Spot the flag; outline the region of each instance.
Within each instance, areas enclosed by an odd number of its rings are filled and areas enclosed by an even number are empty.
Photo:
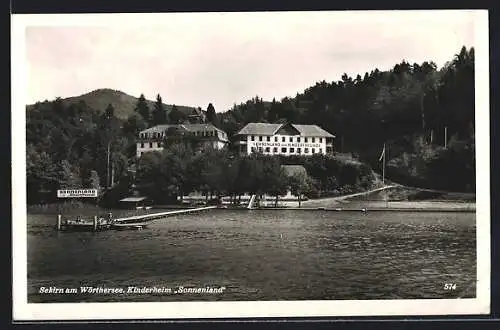
[[[385,156],[385,142],[383,148],[383,149],[380,156],[378,161],[381,161]]]

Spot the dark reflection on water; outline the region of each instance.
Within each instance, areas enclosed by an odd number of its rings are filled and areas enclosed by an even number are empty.
[[[475,213],[342,213],[323,211],[246,211],[213,210],[205,213],[172,217],[157,221],[147,229],[140,231],[113,231],[93,233],[59,233],[54,230],[55,216],[28,215],[28,293],[30,302],[97,301],[264,300],[386,299],[433,298],[475,298],[476,261]],[[149,287],[226,287],[222,294],[39,294],[40,287],[79,288],[84,285],[106,287],[144,286]],[[456,289],[451,291],[444,290],[444,283],[456,283]]]

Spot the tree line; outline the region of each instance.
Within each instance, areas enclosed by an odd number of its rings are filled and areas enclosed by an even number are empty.
[[[226,149],[218,150],[208,146],[198,152],[193,149],[190,144],[184,141],[172,145],[162,152],[147,152],[139,159],[136,177],[137,189],[144,195],[148,196],[158,202],[172,203],[192,192],[199,192],[206,197],[207,201],[213,198],[219,201],[222,196],[229,196],[232,203],[239,203],[243,194],[274,196],[276,204],[280,195],[285,195],[289,189],[295,196],[319,197],[323,195],[339,194],[357,191],[371,187],[376,181],[370,167],[360,163],[356,164],[343,162],[330,155],[319,154],[300,160],[307,173],[300,172],[287,174],[282,165],[298,164],[291,159],[255,153],[250,155],[240,156]]]
[[[474,49],[463,47],[457,55],[439,70],[434,62],[410,63],[403,61],[387,71],[373,70],[353,78],[344,73],[339,81],[319,82],[293,97],[285,97],[279,101],[274,98],[270,103],[257,96],[226,111],[218,114],[221,127],[231,136],[249,122],[288,122],[306,124],[316,124],[337,135],[337,149],[357,152],[362,151],[375,142],[379,145],[387,140],[415,133],[426,134],[429,144],[432,136],[432,144],[443,144],[445,126],[450,137],[455,135],[459,139],[465,139],[471,136],[474,122]],[[371,138],[361,138],[360,132]]]
[[[401,183],[411,183],[430,188],[435,187],[473,191],[475,180],[474,172],[475,160],[473,153],[475,146],[474,48],[467,49],[464,45],[452,59],[439,69],[434,62],[410,63],[403,61],[387,71],[376,69],[353,78],[344,73],[340,80],[331,82],[321,81],[293,97],[285,97],[280,100],[265,101],[258,96],[232,107],[229,111],[218,114],[221,129],[232,135],[249,122],[315,124],[336,135],[334,150],[341,153],[351,153],[381,173],[381,165],[378,161],[384,142],[388,151],[387,158],[393,166],[388,174],[394,174]],[[443,178],[448,175],[454,179],[448,186]],[[435,177],[441,177],[438,184]]]
[[[105,190],[121,183],[120,187],[128,185],[132,179],[128,170],[136,161],[136,141],[139,131],[161,123],[183,123],[188,119],[186,113],[181,111],[174,105],[170,111],[165,111],[162,98],[158,95],[154,106],[151,110],[142,94],[136,104],[134,114],[125,120],[121,120],[115,116],[115,110],[111,104],[104,109],[92,109],[84,101],[68,104],[59,97],[52,101],[37,102],[31,110],[27,112],[26,131],[26,171],[28,204],[56,202],[55,190],[65,188],[96,188]],[[208,112],[213,120],[215,116],[215,110],[209,103]]]
[[[381,173],[381,165],[378,161],[383,143],[387,143],[387,176],[400,183],[418,185],[422,187],[471,191],[475,190],[474,76],[474,49],[464,47],[439,70],[434,62],[414,63],[403,61],[387,71],[374,70],[352,78],[344,74],[339,81],[320,82],[293,97],[286,97],[280,100],[265,101],[257,96],[224,112],[216,112],[212,104],[208,105],[206,112],[207,121],[226,131],[230,137],[249,122],[290,122],[300,124],[316,124],[336,135],[335,150],[342,153],[349,152],[368,167]],[[137,102],[134,114],[125,120],[117,119],[110,104],[104,109],[93,109],[83,102],[68,104],[58,97],[54,101],[39,102],[27,113],[26,130],[26,166],[28,203],[42,203],[54,201],[56,189],[66,188],[118,186],[125,190],[134,180],[128,169],[136,164],[136,139],[141,130],[158,124],[186,122],[189,118],[175,106],[166,112],[160,94],[151,110],[142,94]],[[340,179],[352,169],[340,170],[331,165],[333,174],[323,178],[312,178],[320,181],[310,185],[322,193],[356,189],[372,181],[364,168],[358,168],[358,181]],[[309,167],[306,161],[296,158],[295,163],[303,163],[310,175],[326,172],[320,167]],[[178,184],[171,187],[184,187]]]
[[[138,132],[148,127],[152,127],[157,125],[190,123],[188,114],[178,109],[178,107],[174,104],[171,110],[167,111],[164,106],[164,102],[160,94],[157,95],[156,100],[152,109],[151,110],[143,93],[141,94],[137,102],[134,113],[127,120],[128,125],[131,127],[135,127]],[[206,121],[219,126],[219,124],[215,109],[212,103],[209,103],[206,111]],[[196,112],[203,113],[202,108],[198,107]],[[197,122],[205,122],[202,118]]]

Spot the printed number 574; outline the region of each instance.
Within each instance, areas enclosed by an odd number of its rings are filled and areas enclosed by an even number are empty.
[[[456,284],[454,283],[445,283],[444,286],[444,290],[455,290],[456,288]]]

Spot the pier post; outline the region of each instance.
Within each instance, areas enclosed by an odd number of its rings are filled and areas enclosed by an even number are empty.
[[[61,230],[62,218],[61,214],[58,214],[57,217],[57,230],[59,231]]]
[[[94,216],[93,223],[93,230],[96,231],[97,231],[97,223],[98,223],[97,221],[98,217],[96,216]]]

